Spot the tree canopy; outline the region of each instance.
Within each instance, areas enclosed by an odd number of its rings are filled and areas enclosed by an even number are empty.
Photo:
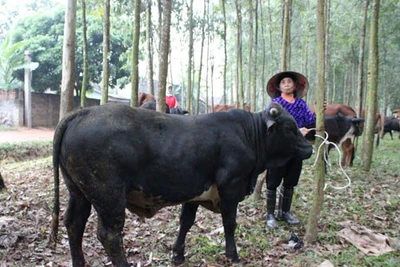
[[[238,83],[236,69],[238,63],[237,44],[237,16],[241,16],[241,49],[243,70],[240,74],[243,85],[245,102],[250,102],[248,90],[257,94],[256,110],[262,109],[268,100],[264,95],[267,79],[280,70],[282,31],[282,1],[255,1],[240,1],[240,15],[236,10],[235,1],[208,1],[208,16],[203,15],[204,3],[194,1],[193,10],[193,18],[189,21],[188,0],[177,0],[172,2],[171,25],[171,43],[167,83],[178,84],[184,94],[189,86],[187,77],[193,77],[190,88],[195,101],[198,96],[204,101],[212,83],[214,88],[214,95],[221,96],[226,92],[226,102],[231,103],[236,102]],[[360,40],[365,2],[360,0],[345,1],[329,0],[327,63],[327,99],[329,103],[355,104],[357,97],[357,82]],[[11,18],[17,17],[18,10],[11,10],[1,19],[0,23],[13,37],[13,42],[25,41],[33,56],[33,61],[39,62],[39,67],[33,74],[32,89],[41,92],[48,88],[59,90],[61,79],[61,56],[64,7],[54,4],[49,6],[41,5],[46,1],[37,1],[36,7],[30,9],[29,16],[20,17],[18,24],[11,25]],[[391,0],[381,3],[379,46],[380,67],[378,102],[378,108],[388,107],[385,113],[400,106],[400,99],[396,91],[400,85],[399,68],[396,59],[400,57],[400,19],[396,11],[400,9],[400,1]],[[289,62],[288,69],[304,73],[310,80],[310,89],[307,99],[308,103],[314,103],[316,83],[316,44],[315,40],[316,18],[316,3],[309,1],[293,1],[291,11],[291,22]],[[111,1],[110,86],[122,86],[130,82],[134,12],[133,1]],[[89,81],[101,84],[102,66],[102,10],[96,0],[87,0],[87,16],[89,51]],[[148,65],[146,43],[149,33],[153,35],[152,58],[158,59],[160,34],[160,2],[152,0],[151,30],[146,29],[146,17],[144,11],[148,3],[142,0],[141,9],[141,28],[139,44],[139,76],[145,78]],[[82,17],[77,15],[76,75],[77,79],[76,90],[79,91],[83,68]],[[190,21],[192,21],[191,31],[193,35],[193,63],[192,76],[188,76],[189,35]],[[369,6],[366,33],[368,38],[372,10]],[[158,77],[158,63],[154,62],[154,77]],[[200,59],[201,45],[204,45],[205,56]],[[383,105],[382,92],[387,96],[387,104]],[[368,42],[365,48],[365,60],[368,60]],[[205,31],[205,42],[201,42],[203,27]],[[22,72],[17,72],[16,77],[22,81]],[[4,34],[0,34],[0,42],[4,41]],[[211,66],[215,74],[211,76]],[[81,7],[78,2],[78,15]],[[254,71],[247,71],[255,66]],[[226,42],[226,59],[224,50]]]

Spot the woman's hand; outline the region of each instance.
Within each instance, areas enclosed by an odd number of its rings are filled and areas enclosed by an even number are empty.
[[[304,127],[303,127],[299,129],[303,136],[304,136],[309,133],[310,130]]]

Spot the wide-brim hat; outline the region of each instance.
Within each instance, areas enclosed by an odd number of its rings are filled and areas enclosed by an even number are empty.
[[[279,88],[279,85],[282,79],[288,77],[292,78],[296,85],[295,94],[296,97],[300,98],[304,97],[307,92],[309,87],[309,83],[306,77],[303,75],[297,72],[289,71],[284,71],[286,72],[282,72],[278,73],[271,77],[267,84],[266,89],[268,94],[271,98],[275,98],[281,96],[281,92]]]

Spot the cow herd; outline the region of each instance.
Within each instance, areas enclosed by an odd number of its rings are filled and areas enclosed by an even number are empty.
[[[240,262],[235,240],[237,205],[253,192],[259,174],[268,168],[281,166],[293,157],[308,159],[313,151],[310,141],[313,136],[302,136],[293,117],[278,104],[274,103],[261,112],[254,113],[228,106],[220,106],[217,112],[196,116],[182,116],[188,113],[182,109],[168,112],[181,115],[171,115],[154,111],[156,104],[154,97],[141,94],[138,98],[141,108],[132,108],[125,105],[111,104],[81,109],[65,117],[56,128],[53,145],[53,159],[55,190],[55,199],[50,240],[56,245],[60,209],[59,194],[59,172],[61,172],[70,197],[63,220],[67,230],[73,267],[85,267],[82,240],[86,223],[93,207],[98,215],[97,235],[114,266],[124,267],[129,265],[124,252],[122,230],[124,226],[126,209],[142,218],[150,218],[165,206],[182,205],[178,235],[173,247],[173,264],[182,264],[185,259],[185,237],[194,223],[199,205],[222,215],[225,239],[225,256],[234,263]],[[340,104],[326,105],[325,116],[326,130],[329,134],[329,141],[341,145],[344,153],[342,162],[343,166],[350,166],[354,157],[354,146],[350,138],[361,136],[363,119],[357,116],[351,107]],[[399,130],[392,119],[384,123],[384,134]]]

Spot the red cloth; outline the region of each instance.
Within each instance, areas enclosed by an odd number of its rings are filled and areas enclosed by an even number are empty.
[[[166,96],[166,100],[165,98],[167,104],[169,107],[170,108],[176,108],[177,104],[177,100],[175,96]]]

